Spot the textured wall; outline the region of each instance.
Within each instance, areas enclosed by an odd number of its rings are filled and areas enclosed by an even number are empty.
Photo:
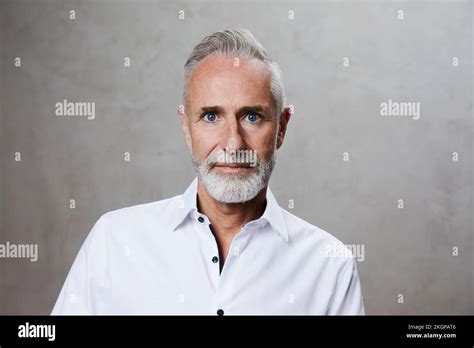
[[[252,31],[283,69],[288,101],[296,107],[284,145],[280,153],[271,186],[281,205],[297,215],[335,235],[345,243],[364,247],[364,258],[358,265],[368,314],[474,314],[472,202],[472,1],[427,1],[279,2],[270,6],[265,2],[235,1],[223,3],[200,1],[48,1],[0,0],[1,70],[0,96],[1,130],[0,242],[38,244],[38,262],[15,258],[0,258],[0,314],[49,314],[74,258],[95,220],[109,210],[156,200],[182,193],[194,176],[175,110],[181,102],[182,66],[193,46],[206,34],[229,27],[243,27]],[[95,102],[95,118],[55,116],[55,104],[63,100]],[[380,103],[390,100],[420,103],[421,118],[381,116]],[[130,57],[131,67],[124,66],[124,57]],[[124,152],[130,152],[130,161],[124,161]],[[75,10],[75,19],[70,19],[70,10]],[[184,20],[178,17],[184,9]]]

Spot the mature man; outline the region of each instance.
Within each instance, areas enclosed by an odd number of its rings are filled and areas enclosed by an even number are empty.
[[[185,65],[184,103],[178,110],[186,143],[191,151],[197,177],[183,195],[160,201],[126,208],[107,213],[98,220],[78,254],[53,310],[53,314],[341,314],[364,314],[363,300],[354,257],[330,252],[347,248],[331,235],[282,209],[267,186],[275,163],[275,151],[282,146],[292,109],[284,104],[284,91],[279,68],[248,30],[232,29],[215,33],[203,39],[194,49]]]

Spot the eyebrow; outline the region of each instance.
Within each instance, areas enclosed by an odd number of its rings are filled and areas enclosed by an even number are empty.
[[[247,112],[258,112],[263,113],[267,115],[271,115],[270,114],[269,108],[258,104],[259,105],[245,106],[238,109],[237,114],[241,114]],[[200,112],[201,114],[208,113],[222,113],[224,110],[224,108],[216,105],[217,106],[207,106],[201,107],[201,111]]]

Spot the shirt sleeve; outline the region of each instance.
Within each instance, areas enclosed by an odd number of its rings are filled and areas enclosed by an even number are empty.
[[[365,311],[360,283],[355,259],[352,256],[346,263],[343,268],[337,281],[335,292],[329,307],[327,315],[365,315]]]
[[[107,268],[108,262],[107,232],[108,227],[106,214],[97,221],[84,242],[75,259],[62,288],[51,314],[54,315],[82,315],[105,314],[107,309],[110,285]]]

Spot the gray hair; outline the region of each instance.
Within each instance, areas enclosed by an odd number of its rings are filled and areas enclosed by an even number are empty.
[[[184,82],[183,99],[186,104],[188,84],[190,76],[201,60],[216,52],[222,53],[226,55],[231,55],[246,59],[255,58],[265,63],[270,74],[270,90],[276,104],[277,118],[279,117],[283,110],[285,102],[285,95],[281,71],[278,66],[268,55],[265,49],[255,38],[250,31],[243,29],[229,29],[217,32],[205,37],[198,45],[197,43],[186,62],[184,68]]]

